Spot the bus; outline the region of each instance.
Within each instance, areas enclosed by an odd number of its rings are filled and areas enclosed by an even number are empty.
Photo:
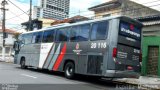
[[[35,67],[39,69],[45,69],[49,70],[54,71],[64,72],[65,77],[69,79],[74,78],[75,74],[79,74],[92,76],[99,77],[124,78],[133,77],[138,78],[141,68],[141,58],[142,60],[141,49],[142,32],[141,30],[143,26],[140,22],[125,16],[112,16],[110,17],[98,19],[78,22],[76,23],[61,24],[39,30],[27,32],[20,35],[17,41],[16,40],[14,46],[15,54],[15,58],[14,56],[15,63],[20,65],[22,69],[29,67]]]

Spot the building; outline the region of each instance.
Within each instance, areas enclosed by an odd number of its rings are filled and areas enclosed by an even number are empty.
[[[153,15],[159,14],[159,11],[155,10],[145,6],[129,0],[111,0],[111,1],[103,3],[99,5],[94,6],[88,9],[91,11],[94,11],[96,19],[97,18],[105,17],[109,16],[118,15],[123,15],[128,16],[134,18],[139,17],[143,17]]]
[[[33,11],[33,18],[36,18],[34,19],[41,17],[43,16],[41,15],[42,13],[41,14],[42,10],[40,6],[34,6]]]
[[[62,20],[57,20],[51,23],[51,25],[53,25],[65,23],[73,23],[82,21],[89,20],[89,18],[82,16],[78,15],[76,16]]]
[[[42,28],[42,21],[39,20],[37,19],[35,19],[31,21],[31,26],[30,26],[30,22],[28,21],[28,22],[21,23],[22,26],[26,31],[33,31],[33,30],[37,30]],[[29,28],[30,27],[30,28]]]
[[[33,18],[46,18],[61,19],[68,18],[69,14],[69,12],[70,0],[40,0],[40,2],[38,6],[35,6],[33,10],[34,10],[33,13]]]
[[[11,58],[11,54],[13,51],[12,47],[13,48],[14,41],[17,39],[14,38],[14,34],[18,32],[15,32],[15,31],[8,29],[5,30],[5,31],[7,35],[7,38],[5,40],[5,49],[4,47],[5,55],[6,58],[4,59],[7,60]],[[0,62],[2,60],[3,46],[3,33],[1,28],[0,30]]]
[[[160,76],[160,15],[152,15],[154,16],[150,16],[138,18],[138,20],[144,24],[144,26],[142,30],[143,32],[143,39],[142,46],[143,44],[142,53],[143,57],[142,58],[142,74],[145,75],[156,76]]]
[[[38,18],[40,19],[35,19],[31,21],[31,32],[33,30],[38,30],[42,28],[51,26],[51,22],[52,23],[56,20],[54,19],[50,19],[42,18]],[[29,24],[30,22],[25,22],[21,24],[22,26],[22,28],[23,26],[25,30],[28,30],[29,28]]]
[[[42,21],[42,28],[45,27],[50,27],[53,22],[57,20],[55,19],[51,19],[39,18],[38,20]]]

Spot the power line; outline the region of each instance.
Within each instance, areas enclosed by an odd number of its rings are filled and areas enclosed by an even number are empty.
[[[8,1],[20,10],[27,15],[29,14],[27,13],[18,6],[9,0]]]
[[[116,13],[127,12],[128,11],[129,12],[129,11],[132,11],[133,9],[124,10],[124,11],[117,11],[118,12],[108,13],[108,14],[116,14]],[[92,20],[93,18],[99,18],[100,16],[103,16],[103,15],[97,15],[95,16],[95,15],[90,15],[88,14],[88,15],[85,15],[87,17],[90,16]],[[134,10],[140,10],[147,7],[143,7],[143,8],[134,8]],[[159,6],[160,4],[153,5],[148,7],[154,7],[154,6]],[[129,15],[131,16],[131,15],[134,15],[134,13],[130,13],[130,14],[128,14]],[[154,15],[160,14],[160,13],[156,13],[156,14],[154,14]],[[125,14],[122,14],[125,15]],[[140,11],[139,11],[140,12]],[[127,14],[126,14],[127,15]],[[153,15],[153,14],[152,15]]]
[[[71,13],[69,14],[69,17],[70,15],[75,15],[75,14],[86,13],[86,12],[90,12],[88,10],[82,11],[81,12],[77,12],[77,13]],[[8,0],[9,2],[12,3],[14,6],[16,6],[17,8],[20,9],[21,11],[28,15],[29,14],[22,10],[20,7],[18,7],[17,5],[12,2],[10,0]],[[151,3],[159,2],[160,0],[155,0],[156,1],[146,2],[146,3],[140,3],[144,5],[144,4],[150,4]],[[137,5],[133,5],[129,7],[132,7],[132,6],[137,6]],[[19,15],[16,15],[15,18],[16,16],[19,16]],[[91,11],[90,11],[91,12]],[[23,15],[23,14],[22,15]],[[21,16],[21,15],[20,15]]]
[[[14,13],[15,12],[9,11],[11,14],[15,15],[14,17],[16,18],[15,16],[18,16]],[[19,16],[17,18],[21,19],[21,20],[25,20]],[[23,15],[23,14],[22,13],[22,15]]]
[[[144,6],[144,5],[145,4],[149,4],[157,2],[160,2],[160,0],[154,0],[154,1],[143,3],[139,3]],[[83,10],[85,11],[81,11],[80,13],[92,12],[93,11]],[[69,16],[72,15],[79,14],[79,11],[76,12],[78,13],[70,13]],[[132,5],[129,7],[137,6],[139,5]],[[149,7],[147,6],[145,6],[145,7]],[[135,3],[136,3],[136,2],[135,1]]]
[[[160,4],[156,4],[154,5],[146,6],[146,7],[136,8],[132,8],[127,10],[119,11],[111,13],[107,13],[110,14],[114,14],[124,12],[129,11],[133,11],[133,9],[136,10],[144,9],[144,8],[148,7],[149,8],[157,6],[159,6]],[[103,15],[99,15],[97,16],[101,16]],[[131,6],[130,7],[134,6],[133,5]],[[136,6],[138,5],[134,5],[135,6]],[[78,12],[77,14],[79,14]],[[132,15],[131,13],[130,15]],[[88,12],[89,12],[89,11],[88,10]],[[85,16],[86,16],[86,15],[85,14]]]
[[[7,19],[5,20],[10,20],[10,19],[13,19],[18,17],[26,13],[26,12]],[[27,11],[28,12],[28,11]]]
[[[133,11],[133,9],[135,10],[140,10],[147,7],[141,7],[141,8],[131,8],[131,9],[123,10],[123,11],[117,11],[117,12],[110,13],[110,14],[120,13],[121,12]],[[149,9],[151,7],[159,6],[160,4],[155,4],[155,5],[147,6]],[[9,18],[9,19],[12,19],[20,16],[23,15],[24,13],[23,14],[17,15],[15,17]],[[152,1],[152,2],[148,2],[143,4],[147,4],[147,3],[154,3],[160,0],[155,0],[154,2]],[[132,7],[132,6],[137,6],[137,5],[133,5],[129,7]],[[129,15],[135,14],[134,13],[131,13]],[[102,15],[99,15],[99,16],[102,16]],[[77,13],[78,15],[79,13]],[[84,15],[87,16],[87,15]],[[85,12],[87,12],[85,11]],[[26,13],[26,12],[25,12]],[[76,13],[75,14],[76,14]],[[109,13],[108,13],[109,14]],[[89,14],[90,15],[90,14]],[[92,15],[93,16],[93,15]],[[8,19],[7,20],[8,20]]]
[[[147,4],[158,2],[160,2],[160,0],[154,0],[156,1],[145,2],[147,3],[142,3],[142,5]]]

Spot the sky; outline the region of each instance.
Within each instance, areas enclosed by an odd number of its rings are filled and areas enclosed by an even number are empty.
[[[8,2],[8,5],[6,6],[8,10],[6,13],[6,27],[9,28],[19,28],[21,23],[24,22],[28,21],[29,17],[28,16],[29,12],[28,12],[29,10],[29,4],[30,0],[7,0]],[[88,9],[88,8],[105,2],[109,1],[111,0],[70,0],[70,16],[79,15],[79,14],[81,15],[88,16],[93,14],[93,12],[89,12]],[[155,5],[160,4],[160,0],[158,1],[159,0],[133,0],[133,1],[143,4],[145,3],[146,6],[151,6]],[[23,12],[16,7],[9,2],[10,1],[12,2],[23,10]],[[37,5],[37,2],[40,0],[31,0],[33,1],[33,5]],[[160,7],[160,5],[156,6],[151,8],[159,9]],[[0,12],[0,19],[2,19],[2,12]],[[1,0],[0,0],[1,3],[3,1]],[[152,3],[149,3],[147,2],[151,2]],[[25,13],[23,13],[26,12],[27,12],[27,14]],[[153,3],[154,1],[156,2],[154,3]]]

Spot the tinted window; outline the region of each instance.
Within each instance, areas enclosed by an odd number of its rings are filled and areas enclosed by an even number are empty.
[[[106,39],[108,32],[108,22],[107,21],[103,21],[103,22],[94,23],[92,27],[91,38],[91,40],[101,40]]]
[[[32,43],[40,43],[42,38],[42,32],[37,32],[33,34]]]
[[[32,39],[32,34],[26,34],[24,35],[23,36],[22,41],[26,44],[30,44]]]
[[[56,37],[56,41],[68,41],[69,39],[69,35],[70,33],[69,30],[70,32],[69,28],[64,28],[66,29],[61,29],[57,30]]]
[[[78,26],[74,26],[73,28],[72,26],[70,39],[72,41],[77,41],[78,40],[78,36],[80,27]]]
[[[84,41],[88,40],[89,34],[90,25],[80,25],[82,26],[78,26],[72,27],[71,31],[71,35],[70,40],[73,41]]]
[[[53,30],[49,30],[51,31],[45,31],[43,35],[43,41],[41,41],[45,43],[49,42],[53,42],[54,40],[54,35],[55,31]]]
[[[89,36],[90,25],[82,25],[80,30],[79,33],[79,41],[84,41],[88,40]]]

